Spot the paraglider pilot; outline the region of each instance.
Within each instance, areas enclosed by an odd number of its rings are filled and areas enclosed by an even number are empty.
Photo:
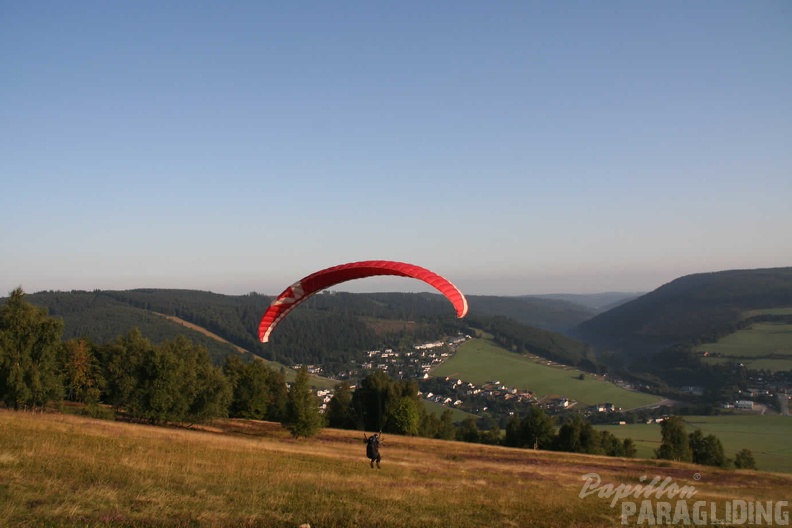
[[[375,462],[378,469],[380,468],[381,456],[379,452],[379,445],[381,440],[379,433],[375,433],[368,438],[364,432],[364,441],[367,445],[366,452],[367,457],[370,459],[370,466],[373,470]]]

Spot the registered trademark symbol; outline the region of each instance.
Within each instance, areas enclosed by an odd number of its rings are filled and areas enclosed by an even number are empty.
[[[695,473],[693,476],[693,478],[697,481],[701,479],[701,474],[699,473]]]

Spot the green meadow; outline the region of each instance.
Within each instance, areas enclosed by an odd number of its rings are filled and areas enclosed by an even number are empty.
[[[704,434],[713,434],[721,440],[727,457],[733,458],[736,452],[744,448],[751,449],[760,470],[792,473],[792,417],[775,415],[724,415],[722,416],[688,416],[684,417],[688,433],[700,428]],[[646,424],[595,426],[600,429],[609,431],[620,438],[632,437],[638,449],[637,456],[645,458],[654,457],[654,450],[658,448],[661,440],[660,424]]]
[[[700,352],[718,353],[720,357],[705,357],[704,360],[711,363],[740,362],[753,369],[764,369],[776,371],[792,369],[792,324],[776,322],[762,322],[724,337],[715,343],[702,344],[695,349]],[[784,311],[789,309],[778,309]]]
[[[584,373],[584,379],[578,379],[582,372],[576,369],[559,365],[548,365],[548,361],[537,357],[517,354],[506,350],[485,339],[472,339],[461,346],[452,358],[432,370],[431,375],[458,378],[468,382],[480,385],[490,381],[497,381],[509,387],[532,391],[538,398],[550,396],[566,397],[578,402],[577,407],[609,402],[624,409],[629,409],[653,404],[662,400],[655,396],[625,389],[588,373]]]

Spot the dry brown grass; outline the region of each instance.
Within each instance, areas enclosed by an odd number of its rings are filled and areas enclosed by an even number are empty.
[[[696,485],[698,500],[783,500],[792,495],[792,476],[778,474],[711,470],[696,466],[512,449],[415,438],[385,436],[383,447],[383,469],[369,469],[361,433],[325,429],[316,439],[295,441],[276,424],[234,420],[220,421],[201,430],[157,427],[95,420],[68,415],[16,413],[2,410],[0,414],[0,526],[228,526],[295,527],[307,522],[313,527],[433,527],[513,526],[517,527],[620,526],[618,509],[612,509],[605,498],[579,496],[585,473],[597,472],[605,483],[638,483],[641,475],[671,477],[680,485]]]

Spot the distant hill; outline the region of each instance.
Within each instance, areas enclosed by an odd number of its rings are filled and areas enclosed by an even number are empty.
[[[565,299],[536,296],[516,296],[512,297],[492,296],[468,296],[469,305],[471,314],[504,316],[526,325],[551,331],[564,333],[594,316],[598,311],[591,307]]]
[[[137,327],[147,339],[155,343],[160,343],[181,334],[206,348],[212,358],[217,361],[229,355],[241,353],[231,344],[221,342],[196,330],[190,329],[159,314],[178,315],[176,310],[169,310],[163,305],[136,306],[128,301],[123,292],[83,291],[70,292],[42,292],[26,295],[25,299],[32,304],[46,308],[50,315],[64,319],[64,339],[86,337],[97,343],[109,342]],[[170,290],[173,296],[176,300],[182,292],[178,290]]]
[[[306,301],[281,323],[266,346],[257,341],[258,322],[271,301],[270,297],[257,294],[231,296],[196,290],[137,289],[122,291],[102,291],[40,292],[26,295],[26,300],[47,309],[50,315],[64,318],[65,338],[86,337],[97,343],[108,342],[136,327],[151,341],[158,343],[181,334],[206,347],[217,363],[229,354],[239,354],[242,349],[265,359],[287,364],[322,364],[328,372],[346,370],[352,362],[358,363],[368,350],[398,346],[405,339],[409,342],[432,341],[444,336],[473,331],[471,325],[494,334],[517,350],[530,350],[544,357],[580,365],[587,348],[580,343],[543,328],[556,326],[567,327],[591,316],[591,312],[562,301],[535,299],[524,300],[506,297],[470,297],[471,313],[467,319],[457,320],[447,300],[441,295],[426,293],[391,293],[357,294],[338,292],[321,293]],[[526,322],[539,323],[530,327]]]
[[[691,342],[704,335],[716,333],[727,325],[738,322],[747,316],[746,312],[751,310],[792,306],[792,267],[727,271],[689,275],[677,279],[649,293],[601,314],[580,324],[573,332],[576,337],[599,346],[634,353],[651,353],[673,344]]]
[[[603,292],[592,294],[554,294],[532,295],[520,296],[520,298],[527,298],[548,299],[564,301],[589,308],[597,313],[606,311],[639,297],[646,292]]]

